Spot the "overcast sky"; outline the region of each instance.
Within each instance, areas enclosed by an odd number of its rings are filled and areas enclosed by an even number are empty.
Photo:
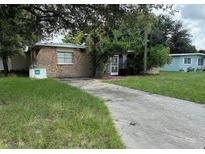
[[[184,5],[176,5],[176,9],[179,10],[179,11],[176,16],[176,19],[178,19],[182,21],[184,27],[188,29],[190,33],[193,37],[192,38],[193,45],[195,45],[197,49],[205,49],[205,4],[200,4],[202,5],[196,4],[188,4]]]
[[[192,38],[192,44],[196,46],[197,49],[205,49],[205,4],[200,5],[190,4],[187,4],[183,5],[175,5],[175,9],[179,11],[177,12],[173,18],[177,20],[181,20],[184,27],[188,29],[190,33],[193,37]],[[56,42],[63,42],[60,40],[64,37],[63,36],[60,36],[56,37],[51,41]]]

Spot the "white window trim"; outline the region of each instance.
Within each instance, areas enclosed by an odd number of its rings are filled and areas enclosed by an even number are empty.
[[[198,58],[198,66],[204,66],[204,59],[202,58]],[[199,60],[203,59],[201,60],[203,60],[203,65],[199,65]]]
[[[184,57],[184,60],[183,61],[184,65],[191,65],[192,63],[192,58],[188,57]],[[191,63],[190,64],[186,64],[185,62],[185,58],[190,58],[191,59]]]
[[[71,65],[75,63],[73,63],[56,63],[59,65]]]
[[[56,51],[56,55],[59,53],[72,53],[72,62],[73,60],[73,51],[71,49],[70,51],[66,50],[58,50]],[[60,65],[71,65],[75,63],[71,62],[73,63],[58,63],[58,55],[57,58],[57,64]]]

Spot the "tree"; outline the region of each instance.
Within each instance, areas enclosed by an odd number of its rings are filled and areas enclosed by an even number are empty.
[[[89,31],[85,30],[76,34],[72,32],[65,36],[63,40],[65,42],[81,44],[86,41],[85,40],[87,37],[87,44],[89,52],[92,56],[95,68],[95,74],[99,74],[97,70],[103,70],[103,66],[108,60],[108,59],[115,50],[116,49],[124,51],[125,49],[129,49],[134,51],[134,57],[137,57],[145,48],[144,55],[144,70],[147,70],[148,36],[151,32],[157,20],[155,15],[150,12],[152,8],[156,8],[163,7],[163,5],[118,5],[114,7],[117,12],[121,10],[121,17],[117,16],[117,13],[110,13],[106,16],[101,24]],[[112,7],[107,6],[108,8],[112,8]],[[108,12],[113,12],[112,10]]]
[[[150,24],[144,20],[145,18],[144,14],[137,12],[133,12],[128,14],[122,19],[120,24],[117,29],[113,29],[112,31],[106,31],[103,26],[99,28],[95,29],[88,34],[81,32],[70,36],[66,36],[63,40],[65,42],[77,43],[82,44],[86,37],[86,44],[88,47],[88,51],[92,58],[95,72],[94,76],[99,76],[100,73],[102,73],[105,65],[108,61],[110,56],[116,51],[122,53],[127,51],[128,49],[134,51],[131,58],[128,63],[129,67],[133,68],[134,71],[138,73],[142,72],[144,64],[142,60],[144,56],[143,48],[144,46],[144,27],[146,23],[148,26],[148,32],[151,32],[152,25],[155,20],[154,15],[150,15],[149,19],[154,21]],[[159,46],[155,47],[151,46],[151,50],[147,49],[147,54],[148,63],[146,68],[151,68],[151,66],[160,66],[166,62],[168,57],[168,48],[164,46]],[[151,51],[157,51],[156,55],[159,60],[159,63],[150,58],[155,57]],[[149,60],[153,60],[153,61],[149,62]],[[160,51],[157,50],[162,50]],[[163,53],[160,52],[165,52]]]
[[[191,36],[188,31],[187,29],[183,28],[182,23],[179,21],[174,21],[170,16],[164,15],[160,15],[158,18],[158,23],[154,28],[151,34],[150,44],[162,44],[166,45],[170,47],[171,53],[179,53],[196,52],[196,48],[191,44]]]
[[[151,32],[153,28],[157,21],[157,20],[156,16],[152,13],[148,12],[148,8],[146,6],[142,8],[145,10],[141,11],[134,11],[128,14],[125,18],[127,18],[128,19],[124,22],[128,22],[126,23],[131,24],[130,26],[135,29],[141,30],[141,32],[145,35],[143,36],[144,40],[143,42],[144,48],[144,55],[143,60],[144,64],[143,68],[144,74],[147,70],[147,55],[148,49],[147,51],[148,45],[148,36]],[[134,21],[136,22],[133,22]]]
[[[144,47],[144,73],[147,69],[147,52],[148,36],[151,32],[157,20],[155,15],[150,12],[154,7],[156,9],[165,7],[165,8],[169,7],[165,5],[106,5],[102,6],[97,6],[97,12],[100,12],[101,22],[95,22],[96,27],[91,25],[92,28],[87,28],[82,31],[76,34],[76,32],[71,32],[62,40],[65,42],[69,42],[73,43],[82,44],[87,37],[87,43],[89,51],[93,58],[95,69],[95,76],[97,71],[98,70],[102,70],[104,65],[112,53],[111,51],[116,51],[114,50],[120,48],[124,51],[123,44],[126,49],[131,49],[136,52],[135,56],[137,56],[139,52],[143,50],[142,48]]]
[[[73,33],[65,35],[63,39],[61,40],[66,43],[67,43],[82,44],[86,42],[86,40],[87,34],[82,31],[79,32],[74,34],[71,34]]]
[[[164,65],[165,64],[171,63],[170,62],[170,57],[169,55],[170,51],[169,47],[167,47],[161,44],[158,44],[150,48],[149,56],[148,65],[149,68],[156,67],[160,67]]]
[[[0,47],[0,56],[2,59],[4,68],[4,72],[7,77],[8,73],[8,57],[10,57],[18,53],[20,49],[22,47],[21,43],[22,39],[20,36],[15,33],[15,31],[14,27],[13,27],[6,22],[5,22],[2,20],[0,20],[0,26],[1,30],[0,35],[1,33],[0,38],[1,42]]]
[[[49,36],[54,35],[52,34],[61,30],[69,30],[74,32],[76,31],[83,30],[85,31],[91,29],[97,25],[106,21],[112,20],[114,16],[116,17],[120,15],[121,11],[119,5],[115,5],[112,7],[109,5],[55,5],[9,5],[5,4],[0,6],[0,26],[1,30],[0,48],[0,55],[3,59],[4,68],[6,76],[8,73],[8,63],[7,65],[8,58],[13,56],[19,51],[26,45],[30,45],[37,41]]]
[[[105,33],[102,29],[95,29],[97,30],[93,30],[88,36],[87,39],[88,51],[92,58],[93,63],[94,67],[94,76],[97,77],[101,77],[103,72],[104,72],[105,66],[109,60],[110,57],[116,52],[122,52],[122,53],[127,51],[129,47],[129,45],[127,42],[123,41],[122,35],[124,35],[117,30],[113,30],[110,34],[111,35],[106,35],[106,31]]]
[[[170,50],[169,47],[165,46],[161,44],[157,44],[153,46],[149,48],[148,47],[147,63],[147,68],[148,70],[153,68],[154,67],[160,67],[170,62],[170,58],[169,54]],[[143,67],[144,64],[143,63],[144,52],[142,51],[140,52],[138,52],[138,54],[133,53],[129,55],[128,54],[127,65],[128,69],[131,74],[137,74],[142,73],[144,68]]]
[[[157,23],[153,29],[150,35],[150,45],[153,44],[161,44],[168,45],[168,41],[170,38],[173,31],[173,29],[175,21],[172,20],[170,16],[166,15],[159,15],[158,18]]]
[[[205,50],[199,50],[199,53],[204,53],[205,55]]]
[[[169,45],[171,50],[171,53],[183,53],[192,52],[196,52],[195,46],[191,45],[191,38],[190,40],[191,35],[188,32],[188,30],[182,28],[182,24],[180,22],[176,22],[174,25],[173,30],[171,34],[171,37],[169,41]]]
[[[27,45],[32,44],[32,43],[40,38],[36,32],[35,34],[35,28],[32,28],[32,24],[30,20],[31,16],[24,11],[22,10],[20,11],[16,9],[14,9],[8,8],[3,11],[5,12],[0,11],[0,56],[2,59],[4,68],[4,72],[7,77],[8,73],[8,58],[13,56],[13,55],[17,54],[21,51],[22,51],[26,44]]]

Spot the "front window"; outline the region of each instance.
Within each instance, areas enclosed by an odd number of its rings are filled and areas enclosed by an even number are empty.
[[[57,63],[60,64],[73,64],[73,52],[62,52],[58,51],[57,54]]]
[[[184,64],[191,64],[191,58],[184,58]]]
[[[204,60],[201,58],[199,58],[198,61],[198,66],[203,66],[204,64]]]

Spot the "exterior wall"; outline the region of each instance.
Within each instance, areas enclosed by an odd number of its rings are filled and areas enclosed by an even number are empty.
[[[205,57],[203,56],[184,56],[180,57],[180,68],[186,71],[188,67],[189,69],[189,67],[197,69],[198,67],[198,69],[202,69],[205,68],[205,65],[201,66],[198,66],[198,58],[203,58],[204,60],[204,64],[205,62]],[[184,58],[189,58],[193,59],[191,60],[191,64],[184,64]]]
[[[87,51],[82,51],[79,49],[72,49],[73,51],[73,64],[57,64],[57,50],[64,51],[68,50],[68,48],[62,48],[46,47],[42,47],[38,53],[37,56],[37,62],[36,67],[42,68],[46,68],[47,74],[50,77],[88,77],[92,76],[93,72],[93,69],[91,60],[90,56],[85,52]],[[70,53],[70,48],[69,51]]]
[[[176,57],[172,57],[171,59],[171,63],[169,64],[167,64],[160,68],[161,71],[179,71],[180,67],[180,57],[178,56]]]
[[[198,67],[198,69],[202,69],[205,68],[205,56],[190,55],[188,56],[178,56],[172,57],[172,61],[171,64],[167,64],[160,68],[162,69],[159,70],[164,71],[178,71],[184,69],[182,70],[187,71],[187,67],[188,68],[190,67],[195,69],[195,71]],[[204,65],[202,66],[198,66],[198,58],[203,58],[204,60]],[[191,64],[184,64],[184,58],[189,58],[193,59],[191,60]]]

